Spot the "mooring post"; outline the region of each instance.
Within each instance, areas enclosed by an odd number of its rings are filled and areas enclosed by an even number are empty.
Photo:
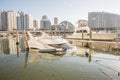
[[[16,29],[16,45],[20,44],[19,43],[18,38],[18,31]]]
[[[29,49],[28,41],[26,40],[28,40],[27,36],[27,32],[25,30],[25,36],[26,48],[27,52]]]
[[[84,43],[83,42],[84,38],[84,34],[82,29],[82,47],[84,47]]]
[[[23,30],[23,37],[25,45],[25,49],[28,51],[29,50],[29,46],[27,40],[27,36],[25,30]]]
[[[90,27],[90,33],[89,40],[92,40],[92,31]]]
[[[92,41],[92,29],[90,27],[90,30],[89,41]],[[89,42],[89,47],[92,48],[92,42]]]

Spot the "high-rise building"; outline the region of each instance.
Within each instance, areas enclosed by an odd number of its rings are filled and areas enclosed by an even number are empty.
[[[1,25],[2,23],[1,27],[2,31],[7,31],[8,30],[7,17],[7,11],[2,11],[1,16]]]
[[[33,28],[33,17],[29,14],[25,14],[22,12],[8,11],[1,11],[0,9],[0,30],[5,31],[11,31],[15,29],[22,30],[34,29]]]
[[[29,29],[33,29],[33,19],[32,15],[29,14],[28,17],[28,27]]]
[[[17,29],[17,17],[16,19],[17,13],[14,11],[7,11],[7,26],[8,30],[7,28],[8,31],[13,31],[11,30]]]
[[[58,18],[56,16],[54,19],[54,25],[58,25]]]
[[[18,14],[14,11],[3,11],[1,12],[0,13],[1,13],[0,18],[0,30],[5,31],[11,31],[15,29],[17,29],[17,25],[16,14]]]
[[[33,20],[33,27],[37,29],[41,28],[40,27],[40,25],[38,21],[37,20]]]
[[[24,25],[25,27],[24,23],[25,25],[25,19],[24,21],[25,14],[22,12],[18,12],[17,17],[17,29],[20,30],[24,30]]]
[[[44,16],[43,14],[42,19],[48,19],[48,18],[45,14]]]
[[[42,16],[42,18],[40,22],[40,29],[50,29],[51,23],[49,19],[48,20],[47,16],[43,15],[45,16]]]
[[[51,25],[51,30],[53,30],[57,29],[58,25],[59,27],[58,22],[58,18],[56,17],[54,17],[54,23],[55,24]]]
[[[0,9],[0,30],[2,30],[2,26],[1,19],[1,15],[2,11]]]
[[[17,26],[18,30],[24,30],[33,29],[33,17],[29,14],[25,14],[22,12],[18,12],[17,19]]]
[[[24,16],[25,20],[24,18],[25,21],[24,26],[25,24],[24,29],[26,30],[33,29],[33,17],[29,14],[25,14],[25,18]]]
[[[120,30],[120,15],[115,14],[111,13],[103,12],[89,12],[88,15],[88,26],[94,30],[103,30],[112,31],[113,29],[113,31],[119,28]]]

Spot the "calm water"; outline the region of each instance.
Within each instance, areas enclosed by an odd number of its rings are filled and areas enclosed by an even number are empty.
[[[50,53],[52,54],[44,53],[38,53],[38,51],[32,50],[31,50],[28,52],[24,51],[24,48],[22,40],[20,40],[20,42],[19,46],[16,46],[15,41],[15,39],[11,38],[7,39],[0,39],[0,80],[120,80],[120,59],[119,55],[113,55],[113,54],[108,52],[104,53],[99,51],[99,52],[91,50],[88,50],[91,52],[91,56],[87,57],[85,57],[84,52],[87,50],[84,48],[79,48],[79,52],[77,53],[64,52],[62,53]]]

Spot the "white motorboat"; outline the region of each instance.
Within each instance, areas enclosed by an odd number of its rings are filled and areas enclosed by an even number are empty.
[[[33,33],[27,32],[28,36],[29,36],[29,40],[28,43],[30,48],[35,48],[40,50],[40,52],[52,52],[65,51],[69,49],[73,50],[74,52],[76,49],[76,47],[71,45],[67,40],[62,38],[63,37],[57,36],[49,36],[48,34],[41,31],[38,32],[39,35]]]

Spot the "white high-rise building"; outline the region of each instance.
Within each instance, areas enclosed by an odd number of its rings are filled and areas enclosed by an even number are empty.
[[[88,26],[94,30],[103,30],[110,31],[115,30],[119,28],[120,30],[120,15],[111,13],[103,12],[89,12],[88,15]]]
[[[8,31],[14,31],[12,30],[17,29],[17,17],[16,19],[17,13],[14,11],[7,11],[7,23]]]
[[[33,29],[33,17],[29,14],[25,14],[24,19],[24,29],[26,30]]]
[[[40,24],[37,20],[33,20],[33,26],[35,29],[39,29],[40,28]]]
[[[29,29],[33,29],[33,18],[29,13],[28,18],[28,27]]]
[[[16,14],[18,14],[14,11],[1,11],[0,14],[0,30],[5,31],[11,31],[15,29],[17,29],[17,25]]]

